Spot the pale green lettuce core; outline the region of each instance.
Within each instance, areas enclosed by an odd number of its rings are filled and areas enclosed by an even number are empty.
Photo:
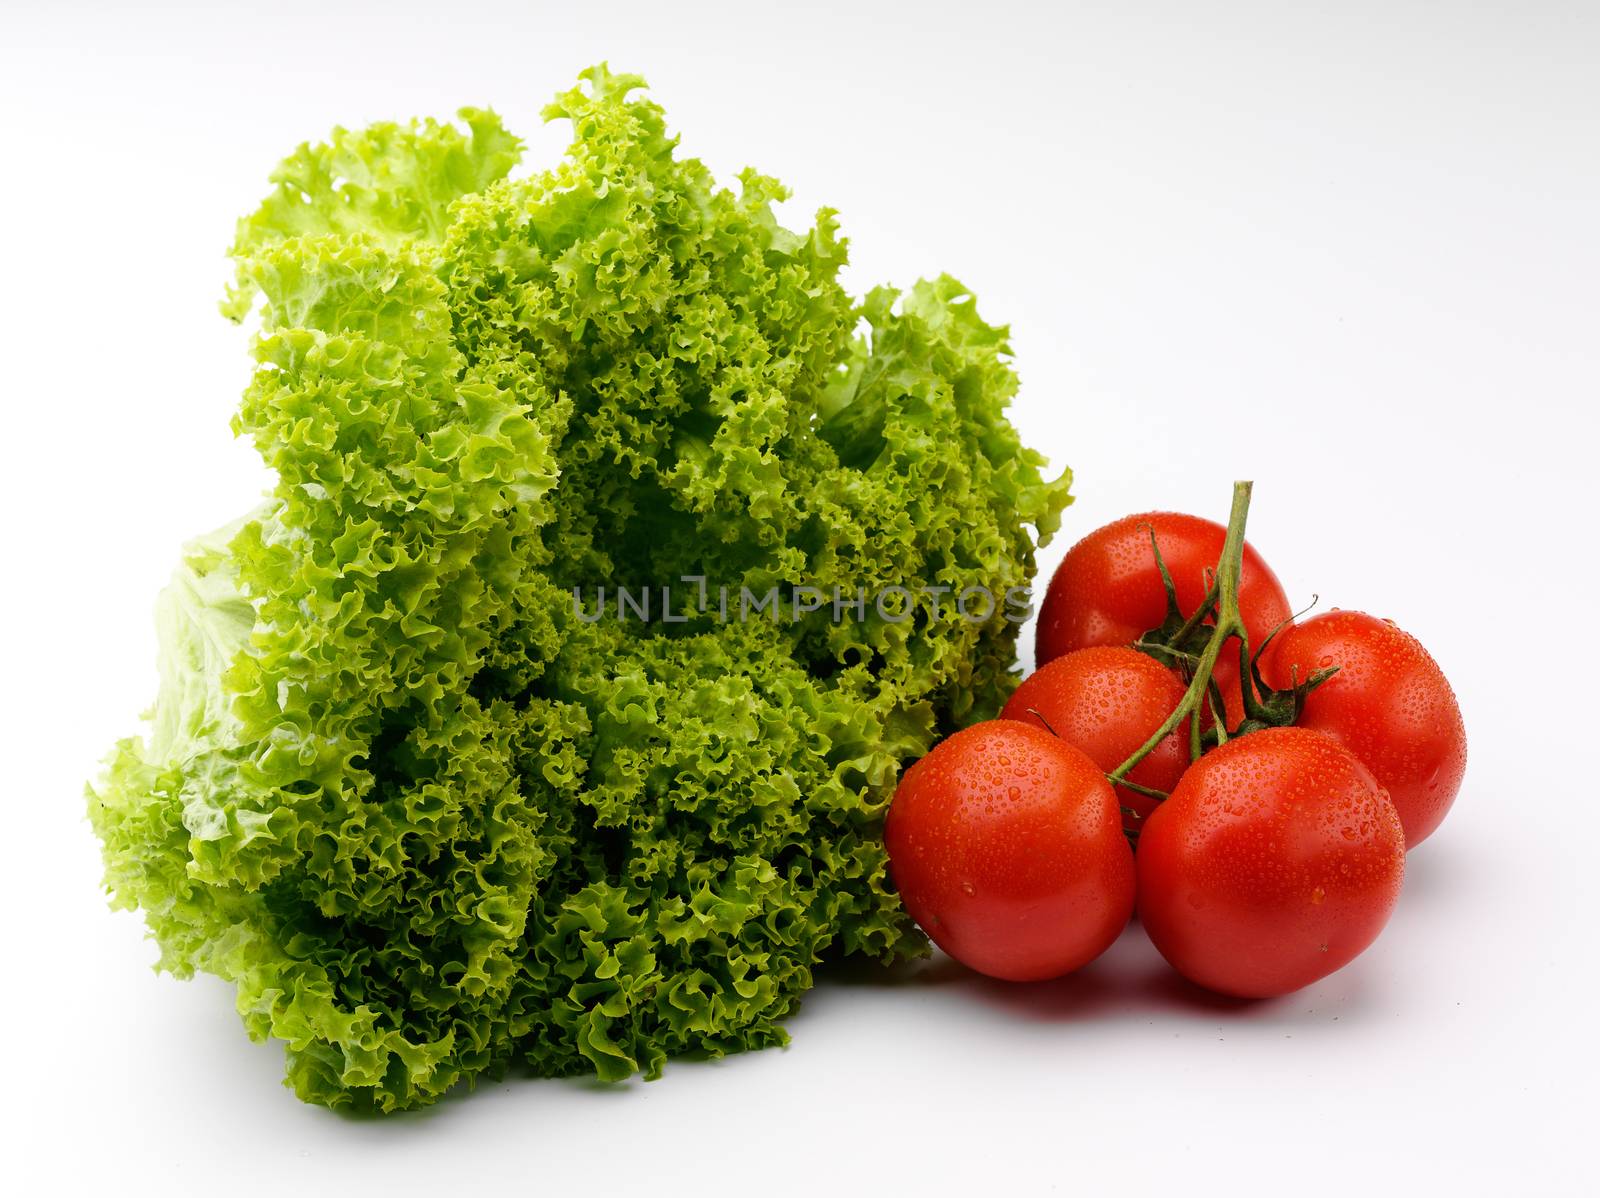
[[[232,982],[250,1034],[285,1042],[289,1084],[307,1101],[392,1111],[430,1102],[458,1081],[519,1067],[537,1074],[657,1075],[669,1055],[714,1055],[775,1043],[824,953],[894,959],[922,946],[888,884],[879,828],[899,770],[944,731],[993,713],[1009,691],[1016,625],[1006,621],[833,619],[829,606],[797,622],[586,623],[574,618],[571,588],[669,583],[688,573],[731,586],[1008,588],[1025,584],[1069,494],[1067,476],[1047,482],[1003,414],[1016,386],[1004,330],[983,323],[967,291],[949,277],[852,301],[835,280],[846,254],[829,210],[801,234],[775,223],[779,183],[746,171],[737,192],[717,189],[700,162],[676,157],[659,108],[634,94],[642,81],[599,68],[546,111],[575,130],[568,157],[553,171],[511,181],[520,146],[492,113],[464,109],[463,124],[380,125],[299,150],[274,174],[275,191],[239,228],[228,312],[239,319],[262,297],[256,372],[234,421],[278,475],[266,508],[192,545],[160,604],[161,686],[149,738],[119,743],[90,801],[116,902],[142,910],[172,972],[210,971]]]

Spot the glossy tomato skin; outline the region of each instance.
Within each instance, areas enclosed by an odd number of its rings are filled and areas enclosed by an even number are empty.
[[[1084,754],[1038,728],[1008,719],[978,723],[947,738],[907,771],[898,787],[885,824],[885,839],[893,880],[910,915],[942,950],[976,971],[1004,980],[1029,981],[1057,977],[1088,963],[1111,945],[1131,917],[1135,887],[1132,853],[1122,832],[1115,795],[1099,769]]]
[[[1045,728],[1082,751],[1104,772],[1112,771],[1144,744],[1181,702],[1186,688],[1173,672],[1142,652],[1119,646],[1100,646],[1074,651],[1047,663],[1024,681],[1002,710],[1001,716]],[[1176,731],[1162,740],[1130,773],[1131,780],[1146,787],[1170,793],[1190,762],[1185,736]],[[1138,814],[1123,813],[1124,828],[1135,832],[1159,801],[1118,786],[1118,803]]]
[[[1452,688],[1439,667],[1420,642],[1390,622],[1361,612],[1333,610],[1286,631],[1270,646],[1262,671],[1267,683],[1276,688],[1287,688],[1296,670],[1302,679],[1327,666],[1338,666],[1340,671],[1310,694],[1296,724],[1329,734],[1353,752],[1388,791],[1405,830],[1409,850],[1437,829],[1458,793],[1466,769],[1467,741],[1461,712]]]
[[[1070,549],[1053,576],[1040,609],[1035,655],[1040,666],[1071,651],[1093,646],[1130,644],[1142,634],[1161,625],[1166,616],[1166,598],[1150,539],[1152,528],[1173,581],[1180,608],[1187,616],[1198,608],[1207,593],[1207,572],[1216,569],[1227,530],[1213,521],[1181,513],[1155,512],[1129,516],[1099,528]],[[1238,606],[1253,648],[1259,647],[1268,634],[1292,615],[1285,592],[1265,560],[1247,543],[1243,549]],[[1237,640],[1230,640],[1219,658],[1214,675],[1223,692],[1231,725],[1240,717]]]
[[[1400,893],[1405,863],[1404,837],[1398,816],[1380,785],[1354,755],[1324,734],[1300,728],[1278,728],[1249,733],[1207,754],[1187,771],[1174,792],[1147,821],[1137,854],[1140,920],[1162,955],[1187,979],[1221,994],[1263,999],[1293,992],[1341,968],[1369,946],[1388,921]]]

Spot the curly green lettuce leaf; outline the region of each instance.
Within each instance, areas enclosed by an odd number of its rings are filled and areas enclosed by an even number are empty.
[[[900,769],[950,729],[994,713],[1009,691],[1017,626],[1000,609],[981,619],[806,613],[725,623],[712,606],[671,625],[579,619],[572,588],[661,586],[691,575],[754,593],[802,584],[849,595],[890,586],[1006,589],[1025,585],[1068,497],[1066,476],[1048,482],[1004,415],[1017,387],[1005,330],[985,323],[967,291],[948,277],[853,301],[837,281],[847,253],[831,211],[798,233],[778,224],[779,183],[750,171],[729,191],[677,147],[638,79],[597,67],[546,111],[573,124],[572,150],[549,172],[509,179],[519,144],[491,114],[464,110],[466,126],[381,125],[297,151],[276,173],[274,193],[239,227],[232,315],[262,299],[255,373],[235,419],[277,478],[265,507],[191,547],[160,604],[162,679],[149,736],[119,743],[89,803],[116,903],[141,909],[174,974],[205,970],[231,981],[248,1031],[284,1043],[288,1082],[308,1102],[386,1111],[425,1105],[455,1085],[517,1068],[540,1075],[656,1076],[672,1056],[713,1056],[776,1043],[822,960],[841,953],[891,960],[923,948],[887,879],[880,824]]]
[[[504,177],[519,162],[522,145],[493,112],[465,107],[458,114],[467,130],[428,119],[407,124],[377,123],[359,131],[336,128],[327,144],[302,144],[271,176],[273,190],[254,213],[239,220],[232,252],[239,265],[238,277],[222,306],[224,314],[237,321],[247,315],[256,291],[249,264],[259,252],[292,238],[365,235],[391,248],[410,242],[439,242],[448,228],[452,203]]]

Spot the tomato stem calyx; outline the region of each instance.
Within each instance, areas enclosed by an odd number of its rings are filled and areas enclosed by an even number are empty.
[[[1277,691],[1266,684],[1261,672],[1260,663],[1268,647],[1281,632],[1313,607],[1317,601],[1315,596],[1310,605],[1286,619],[1271,631],[1252,655],[1241,640],[1240,673],[1244,718],[1232,734],[1236,736],[1266,728],[1290,726],[1298,721],[1310,693],[1338,673],[1340,667],[1333,665],[1316,671],[1306,678],[1300,678],[1297,667],[1291,667],[1290,687]]]
[[[1204,623],[1215,613],[1218,601],[1218,591],[1215,578],[1209,580],[1207,593],[1195,611],[1189,616],[1184,616],[1177,598],[1175,585],[1163,555],[1153,525],[1145,525],[1158,571],[1165,591],[1166,611],[1162,624],[1140,636],[1133,644],[1133,648],[1169,667],[1179,669],[1187,679],[1209,639],[1210,627]]]
[[[1203,713],[1209,703],[1215,716],[1220,703],[1213,693],[1212,674],[1227,639],[1237,635],[1248,664],[1248,639],[1237,603],[1245,530],[1253,483],[1241,480],[1234,484],[1232,504],[1223,547],[1212,588],[1194,615],[1185,619],[1178,610],[1172,582],[1156,545],[1155,550],[1169,601],[1167,621],[1148,638],[1141,638],[1136,647],[1146,650],[1162,639],[1162,631],[1173,625],[1170,632],[1189,638],[1197,631],[1204,631],[1207,639],[1196,655],[1179,648],[1172,656],[1194,659],[1188,684],[1180,703],[1145,743],[1106,777],[1114,785],[1127,785],[1127,774],[1166,738],[1189,719],[1191,759],[1198,759],[1204,749]],[[1215,623],[1206,627],[1202,621],[1214,606]],[[1220,739],[1227,735],[1220,720],[1214,723]],[[1151,655],[1168,661],[1157,652]]]
[[[1037,709],[1033,707],[1026,708],[1026,713],[1034,717],[1050,735],[1055,736],[1059,739],[1059,735],[1043,714]]]
[[[1276,636],[1304,612],[1289,617],[1270,632],[1253,654],[1239,606],[1245,528],[1252,490],[1250,481],[1235,482],[1232,505],[1221,555],[1214,571],[1207,571],[1207,592],[1195,612],[1185,617],[1178,603],[1175,584],[1164,560],[1153,528],[1149,528],[1152,550],[1166,594],[1167,608],[1163,624],[1140,637],[1132,646],[1177,671],[1188,684],[1183,697],[1165,721],[1142,746],[1106,776],[1110,783],[1161,801],[1168,795],[1130,782],[1127,775],[1168,736],[1187,723],[1190,760],[1197,760],[1208,750],[1252,731],[1295,724],[1302,712],[1309,693],[1337,673],[1337,665],[1319,670],[1302,679],[1295,671],[1288,689],[1274,690],[1265,683],[1260,667],[1263,655]],[[1227,727],[1227,707],[1213,673],[1228,639],[1238,638],[1241,719],[1233,729]]]

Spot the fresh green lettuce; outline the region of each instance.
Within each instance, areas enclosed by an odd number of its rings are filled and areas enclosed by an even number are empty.
[[[248,1031],[285,1042],[289,1084],[307,1101],[388,1111],[428,1103],[457,1082],[517,1067],[540,1075],[656,1076],[670,1055],[715,1055],[784,1041],[782,1027],[826,955],[856,953],[888,961],[922,947],[887,882],[879,825],[900,767],[948,729],[993,713],[1009,691],[1016,625],[1004,619],[833,619],[830,610],[742,622],[692,610],[678,625],[578,619],[571,589],[671,583],[688,574],[759,593],[771,587],[1024,586],[1068,496],[1066,476],[1047,482],[1003,414],[1016,388],[1004,330],[984,323],[967,291],[949,277],[853,302],[836,281],[846,253],[829,210],[799,234],[776,223],[780,184],[750,171],[723,191],[698,161],[676,157],[659,108],[636,95],[642,81],[595,68],[545,113],[573,123],[572,150],[553,171],[513,180],[520,144],[491,113],[464,109],[462,124],[380,125],[299,150],[277,170],[271,196],[238,226],[230,316],[261,310],[255,372],[235,420],[278,477],[264,508],[190,546],[160,603],[161,685],[148,737],[119,743],[89,801],[116,903],[141,909],[174,974],[206,970],[233,982]]]

